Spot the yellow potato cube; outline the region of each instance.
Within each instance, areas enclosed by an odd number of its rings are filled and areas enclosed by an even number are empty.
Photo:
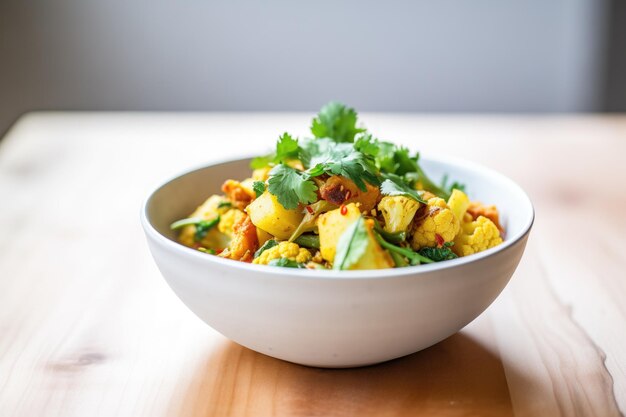
[[[344,206],[345,212],[343,215],[341,212],[341,208],[333,210],[323,214],[319,217],[317,222],[320,240],[320,249],[323,259],[332,262],[335,256],[337,244],[341,236],[347,227],[355,221],[361,216],[360,210],[356,204],[352,203]]]
[[[470,201],[467,195],[463,192],[457,189],[454,189],[450,197],[449,197],[447,205],[459,221],[462,221],[465,213],[470,205]]]
[[[275,196],[266,191],[249,205],[246,210],[253,224],[257,227],[267,232],[280,240],[284,240],[288,239],[298,226],[304,216],[300,209],[286,210],[278,201]]]

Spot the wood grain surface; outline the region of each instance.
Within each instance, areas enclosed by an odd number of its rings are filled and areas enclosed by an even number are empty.
[[[310,114],[193,114],[33,113],[22,118],[0,145],[0,416],[435,416],[621,416],[626,409],[626,190],[626,117],[545,117],[435,116],[366,114],[361,119],[381,137],[403,143],[415,149],[464,157],[497,169],[520,183],[532,197],[538,217],[525,256],[507,288],[489,309],[461,332],[426,350],[379,366],[348,370],[325,370],[304,367],[269,358],[234,344],[198,320],[170,291],[150,258],[138,221],[141,202],[152,185],[182,170],[211,161],[265,152],[283,130],[305,135]]]

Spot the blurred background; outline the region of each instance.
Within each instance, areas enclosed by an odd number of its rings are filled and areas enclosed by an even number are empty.
[[[626,111],[626,2],[617,0],[408,1],[332,1],[298,2],[283,0],[261,1],[189,0],[169,1],[137,0],[0,0],[0,136],[22,113],[33,110],[53,110],[314,111],[331,99],[342,100],[362,111],[427,112],[504,112],[533,113]]]

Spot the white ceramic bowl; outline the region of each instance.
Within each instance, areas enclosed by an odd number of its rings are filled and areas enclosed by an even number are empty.
[[[533,207],[525,192],[511,180],[491,170],[467,162],[444,158],[422,158],[421,164],[434,179],[446,174],[465,183],[471,198],[498,206],[507,234],[504,244],[472,256],[434,264],[386,270],[354,271],[318,271],[253,265],[212,256],[185,247],[175,242],[175,235],[168,227],[173,221],[185,217],[211,194],[218,193],[224,180],[230,178],[240,179],[249,175],[248,159],[216,164],[185,173],[156,188],[149,196],[142,210],[142,222],[152,254],[161,272],[178,297],[201,319],[228,338],[255,351],[291,362],[318,367],[353,367],[377,363],[404,356],[428,347],[457,332],[487,308],[506,285],[520,261],[534,217]]]

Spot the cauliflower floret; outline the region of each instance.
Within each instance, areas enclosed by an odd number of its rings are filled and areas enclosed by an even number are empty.
[[[417,211],[420,205],[420,203],[413,199],[403,196],[384,196],[378,206],[378,210],[381,211],[385,221],[384,230],[391,233],[403,232],[407,230]]]
[[[499,213],[495,205],[485,205],[479,202],[471,202],[468,207],[467,212],[471,215],[474,220],[480,216],[484,216],[493,222],[499,230],[501,235],[504,235],[504,229],[501,225],[499,219]]]
[[[475,220],[464,221],[461,226],[461,232],[456,238],[452,250],[459,256],[465,256],[480,252],[498,245],[503,242],[498,229],[495,223],[484,216],[480,216]]]
[[[424,247],[429,247],[440,246],[446,242],[452,241],[460,230],[460,221],[448,207],[443,199],[435,197],[429,199],[424,217],[417,220],[413,229],[413,234],[411,244],[413,249],[418,250]]]
[[[242,222],[247,215],[242,211],[238,209],[230,209],[220,217],[220,221],[218,225],[218,231],[232,238],[233,234],[233,226],[237,223]]]
[[[266,250],[257,258],[252,261],[255,264],[267,265],[272,259],[286,258],[299,263],[304,263],[310,261],[312,257],[311,253],[307,250],[303,248],[300,248],[298,244],[289,242],[280,242],[278,245]]]

